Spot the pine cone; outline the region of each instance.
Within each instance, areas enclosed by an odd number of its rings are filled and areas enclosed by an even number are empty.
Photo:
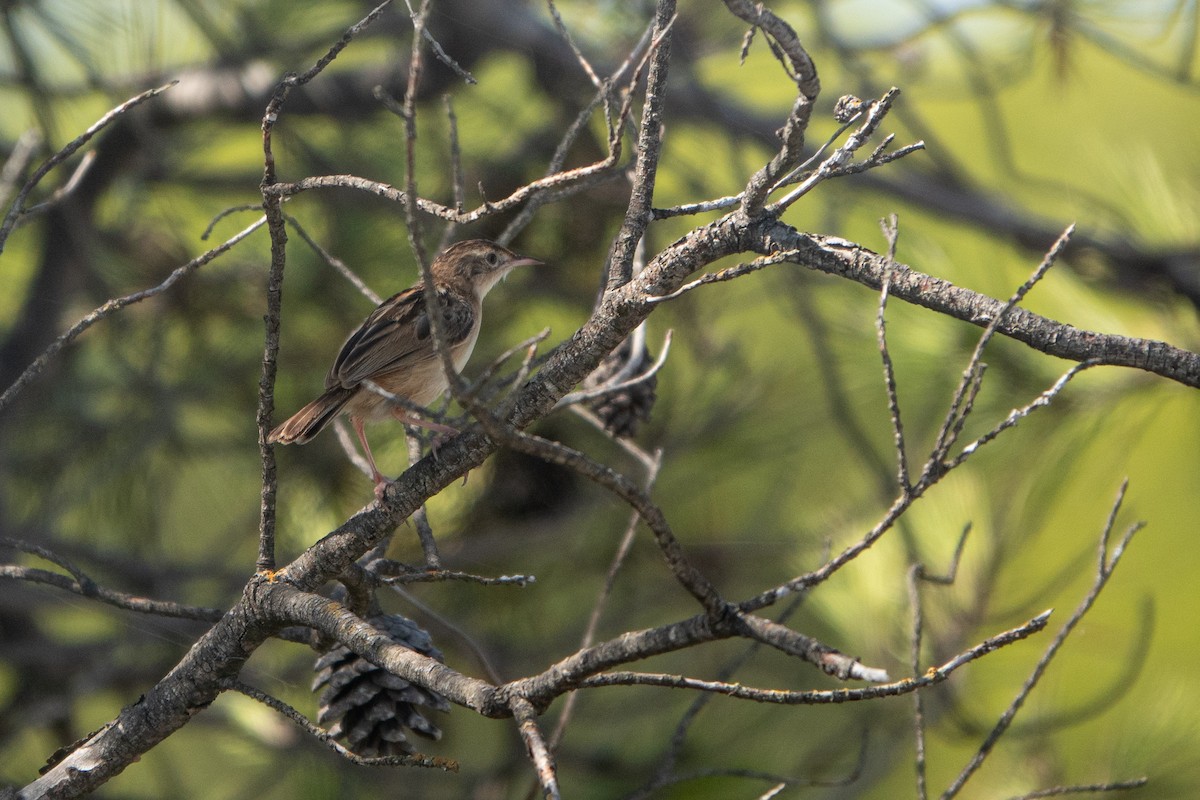
[[[436,692],[417,686],[374,665],[340,645],[318,658],[314,666],[313,692],[324,686],[319,699],[318,722],[323,725],[332,722],[329,732],[359,756],[374,757],[412,753],[416,749],[406,740],[405,729],[434,740],[440,739],[442,732],[421,713],[425,707],[448,712],[451,705]],[[426,632],[409,619],[399,615],[377,615],[366,620],[398,644],[441,661],[443,657]]]
[[[616,436],[632,437],[641,423],[649,420],[656,397],[657,376],[655,375],[626,388],[606,394],[590,402],[589,406],[603,422],[606,430]],[[601,362],[597,368],[584,382],[585,388],[595,388],[610,381],[630,363],[631,341],[628,337]],[[652,362],[649,352],[643,347],[641,352],[633,357],[634,363],[623,380],[635,378],[646,370]]]

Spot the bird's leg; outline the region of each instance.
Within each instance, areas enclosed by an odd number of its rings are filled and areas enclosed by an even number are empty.
[[[459,430],[451,426],[410,415],[398,407],[393,407],[391,413],[397,420],[405,424],[451,435],[459,433]]]
[[[363,449],[364,454],[370,468],[375,486],[375,493],[377,498],[381,498],[384,489],[389,481],[377,468],[364,429],[364,420],[360,417],[351,415],[350,420]]]
[[[401,409],[394,407],[391,412],[395,418],[405,424],[416,427],[422,427],[433,431],[430,441],[430,448],[435,461],[438,457],[438,450],[442,442],[449,436],[457,435],[460,431],[452,426],[421,419],[404,413]],[[463,484],[465,487],[469,475],[469,471],[463,475]]]
[[[436,432],[431,441],[431,449],[435,456],[439,445],[446,437],[458,434],[459,430],[451,426],[423,419],[406,413],[398,407],[393,407],[391,413],[398,421],[411,426],[423,428]]]

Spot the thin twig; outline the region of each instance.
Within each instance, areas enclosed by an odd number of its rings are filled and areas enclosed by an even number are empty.
[[[42,137],[36,129],[28,129],[17,138],[9,155],[0,171],[0,208],[8,205],[9,200],[17,185],[28,168],[42,142]]]
[[[373,304],[378,305],[382,302],[382,298],[368,286],[364,280],[340,259],[331,254],[315,241],[294,217],[285,214],[286,220],[306,244],[329,266],[339,273]]]
[[[597,75],[593,67],[584,55],[567,28],[553,0],[547,0],[547,5],[556,28],[575,56],[578,62],[592,84],[598,89],[603,89],[603,82]]]
[[[563,136],[550,160],[545,177],[549,177],[560,173],[571,148],[582,133],[586,131],[589,123],[596,109],[603,104],[606,108],[606,124],[613,125],[607,114],[609,99],[609,88],[607,84],[602,90],[597,92],[583,109],[578,114]],[[497,238],[497,242],[506,246],[528,225],[536,211],[553,198],[553,193],[547,192],[531,196]],[[608,161],[615,165],[619,159],[621,150],[621,139],[610,136]],[[465,208],[460,204],[456,204],[456,211],[463,213]]]
[[[80,587],[81,594],[88,595],[92,594],[97,587],[93,580],[80,568],[69,559],[43,546],[20,539],[9,537],[0,537],[0,547],[8,547],[43,559],[67,571]]]
[[[97,157],[97,151],[91,150],[84,154],[68,180],[61,186],[54,190],[48,198],[40,203],[27,208],[23,211],[21,221],[25,221],[48,210],[72,194],[92,167]]]
[[[286,263],[286,222],[281,208],[288,195],[273,191],[278,185],[273,136],[284,104],[293,89],[306,84],[319,75],[358,34],[381,16],[390,0],[386,0],[348,29],[334,45],[304,73],[287,75],[279,82],[265,108],[261,124],[264,167],[260,188],[267,225],[271,240],[271,253],[266,292],[266,306],[263,354],[259,381],[256,419],[261,470],[259,535],[256,571],[261,574],[272,574],[276,565],[275,551],[277,474],[274,446],[267,440],[273,424],[274,396],[279,346],[283,280]]]
[[[241,694],[265,705],[287,718],[344,759],[359,766],[397,766],[433,768],[457,773],[460,767],[457,761],[436,756],[430,756],[418,753],[377,757],[366,757],[357,755],[336,741],[331,735],[288,704],[256,688],[235,679],[225,681],[224,688]]]
[[[775,648],[780,651],[803,659],[817,666],[827,674],[842,680],[860,680],[877,683],[884,683],[891,680],[887,672],[883,669],[864,666],[858,659],[848,656],[808,636],[792,630],[786,626],[765,618],[752,615],[743,615],[740,620],[744,627],[744,631],[749,637]]]
[[[629,479],[606,465],[592,459],[583,453],[560,443],[514,429],[493,418],[483,409],[476,409],[476,415],[488,434],[512,449],[571,469],[611,491],[635,509],[650,529],[676,580],[697,599],[709,614],[722,617],[727,608],[715,587],[688,559],[661,509]]]
[[[842,146],[833,151],[808,178],[800,182],[798,186],[768,207],[769,212],[776,214],[781,213],[823,181],[838,174],[857,151],[863,147],[887,114],[899,93],[899,89],[892,87],[880,99],[872,103],[858,129],[853,132]],[[923,145],[919,143],[908,147],[907,152],[922,149]],[[869,161],[872,166],[878,165]]]
[[[698,202],[683,204],[666,208],[652,208],[653,219],[658,220],[680,216],[693,215],[713,211],[722,211],[734,207],[741,203],[744,197],[744,192],[736,195],[731,195]]]
[[[295,81],[296,85],[306,84],[323,71],[351,42],[355,37],[376,21],[390,4],[391,0],[384,0],[365,16],[345,31],[342,36],[310,69],[296,77]]]
[[[513,389],[498,407],[499,416],[507,417],[514,408],[519,396],[516,390],[525,384],[532,371],[537,354],[537,343],[531,343],[526,347],[524,356],[517,372],[512,378],[511,385]]]
[[[1074,365],[1035,399],[1021,408],[1010,411],[1007,417],[986,433],[964,446],[958,455],[944,463],[944,467],[947,471],[960,465],[984,445],[994,440],[999,434],[1015,425],[1034,411],[1048,405],[1066,386],[1078,374],[1099,364],[1099,362],[1089,360]]]
[[[228,207],[217,213],[210,221],[200,236],[200,241],[207,241],[218,223],[227,217],[237,213],[249,211],[257,213],[261,213],[263,207],[261,202],[251,203],[240,204]]]
[[[491,577],[447,569],[432,569],[423,566],[417,567],[391,561],[374,561],[371,565],[372,570],[379,574],[384,585],[406,585],[414,583],[459,582],[478,584],[484,586],[507,586],[526,587],[537,582],[536,576],[523,574],[503,575]]]
[[[224,614],[220,609],[192,606],[171,601],[154,600],[105,588],[99,585],[85,572],[67,558],[40,545],[9,537],[0,537],[0,547],[6,547],[40,557],[70,572],[70,577],[45,570],[11,565],[0,565],[0,577],[51,586],[122,609],[159,616],[208,621],[215,621]]]
[[[982,356],[985,348],[997,331],[1005,317],[1041,279],[1062,253],[1074,230],[1074,225],[1070,225],[1047,252],[1041,263],[992,318],[977,342],[952,399],[946,416],[938,433],[921,481],[945,471],[945,457],[957,438],[982,379]]]
[[[923,571],[922,564],[913,563],[907,573],[907,586],[912,618],[912,628],[910,646],[910,672],[914,675],[920,674],[920,658],[923,629],[923,618],[919,580]],[[913,732],[914,730],[916,796],[917,800],[927,800],[926,759],[926,730],[923,699],[923,692],[913,692]]]
[[[441,422],[445,415],[413,402],[405,397],[388,391],[369,379],[363,379],[361,386],[385,399],[390,404],[396,407],[428,419]]]
[[[446,114],[448,130],[448,145],[451,167],[452,190],[454,201],[454,207],[457,212],[463,213],[465,209],[465,179],[458,128],[458,122],[453,103],[453,98],[449,93],[443,96],[444,109]],[[449,239],[454,226],[450,225],[446,230],[443,243],[443,248],[449,244]]]
[[[409,518],[416,528],[420,544],[423,552],[425,564],[428,569],[436,570],[441,568],[441,560],[431,524],[429,523],[427,505],[423,503]],[[406,441],[410,467],[421,459],[421,441],[416,435],[406,434]]]
[[[591,389],[569,393],[559,400],[555,405],[556,409],[571,405],[596,399],[640,385],[656,375],[665,364],[669,351],[673,332],[669,329],[664,336],[664,340],[658,358],[643,372],[631,378],[623,379],[623,371],[619,371],[614,377],[614,382],[608,382]],[[641,347],[630,347],[630,365],[636,365],[636,356],[640,354]]]
[[[485,651],[475,638],[464,629],[399,585],[390,584],[392,591],[428,618],[454,635],[472,652],[490,681],[497,685],[503,683],[502,676]]]
[[[23,207],[26,198],[48,173],[75,153],[98,133],[131,109],[160,94],[177,84],[179,80],[173,80],[163,85],[137,95],[123,102],[109,111],[80,135],[64,146],[38,167],[17,193],[9,210],[0,225],[0,253],[2,253],[7,240],[18,220],[27,210]]]
[[[642,448],[632,439],[628,437],[612,437],[608,431],[606,423],[589,407],[577,404],[570,407],[570,411],[585,421],[599,432],[604,435],[625,452],[641,464],[643,468],[649,469],[654,460],[654,456]]]
[[[156,616],[216,622],[224,615],[224,611],[220,609],[187,605],[171,601],[154,600],[108,589],[91,582],[84,583],[61,574],[40,569],[6,565],[0,565],[0,577],[51,586],[122,609]]]
[[[532,703],[520,697],[513,697],[509,705],[528,753],[533,763],[546,800],[560,800],[561,796],[553,756],[537,724],[537,715]]]
[[[767,256],[763,256],[747,263],[742,263],[714,272],[705,274],[699,278],[684,284],[674,291],[664,295],[652,295],[644,297],[644,303],[655,304],[674,299],[701,286],[721,282],[729,281],[764,268],[788,261],[796,256],[796,251],[781,251]]]
[[[266,218],[260,218],[225,242],[173,270],[166,279],[156,286],[110,300],[83,317],[69,329],[58,337],[44,350],[0,396],[0,413],[4,410],[18,393],[44,370],[51,360],[67,345],[92,326],[131,305],[165,292],[181,279],[210,262],[230,249],[264,224]]]
[[[531,348],[535,348],[550,335],[550,328],[544,328],[538,333],[508,348],[485,367],[478,377],[467,386],[466,392],[467,396],[476,396],[484,385],[488,383],[502,366],[517,353],[524,351],[528,353]],[[504,379],[504,383],[513,385],[517,382]]]
[[[897,481],[902,492],[907,493],[911,491],[911,485],[905,440],[898,397],[894,363],[891,357],[887,340],[885,314],[892,274],[896,261],[896,252],[899,233],[897,216],[894,214],[882,223],[885,236],[888,242],[887,261],[880,292],[880,297],[876,322],[877,338],[883,366],[889,413],[892,424],[894,445],[897,455]]]
[[[421,45],[430,8],[430,0],[422,0],[420,10],[414,13],[411,3],[406,0],[414,30],[414,35],[411,47],[406,89],[400,114],[404,124],[405,138],[405,168],[404,207],[407,237],[420,269],[425,286],[425,301],[430,311],[435,349],[443,356],[443,364],[450,363],[441,324],[441,307],[437,300],[421,233],[420,219],[417,215],[416,152],[417,133],[416,122],[416,96],[424,65],[423,51]]]
[[[967,524],[963,529],[945,575],[930,575],[921,563],[913,563],[907,573],[907,585],[912,617],[912,628],[910,648],[910,670],[913,675],[921,674],[920,660],[924,620],[921,601],[920,582],[926,582],[941,585],[951,585],[955,579],[971,526]],[[927,800],[926,754],[926,729],[924,713],[923,693],[917,691],[913,694],[914,712],[915,768],[917,800]]]
[[[663,117],[666,98],[666,83],[671,46],[671,33],[676,17],[675,0],[659,0],[655,11],[654,34],[646,55],[649,65],[644,106],[637,141],[637,155],[633,170],[633,187],[624,218],[611,249],[606,280],[607,291],[612,291],[630,281],[635,251],[648,226],[663,137]],[[632,102],[633,92],[629,90],[624,98],[621,115],[624,119],[625,105]],[[640,65],[631,78],[635,80],[641,72]]]
[[[475,85],[479,82],[469,71],[464,68],[446,53],[444,49],[423,24],[418,28],[414,25],[415,31],[429,43],[431,48],[438,60],[454,72],[469,85]],[[418,15],[413,9],[410,0],[405,0],[410,16],[415,22]]]
[[[523,184],[506,197],[498,200],[486,200],[479,206],[465,213],[427,199],[418,197],[411,201],[421,212],[462,225],[466,225],[514,208],[526,202],[532,197],[543,194],[555,199],[568,197],[609,179],[616,163],[610,156],[588,165],[570,169]],[[351,188],[404,204],[410,203],[403,191],[388,184],[351,175],[328,175],[307,177],[292,183],[274,183],[264,189],[268,194],[289,197],[311,190],[329,188]]]
[[[601,618],[610,598],[618,576],[624,566],[632,547],[640,518],[635,510],[630,516],[624,533],[611,560],[604,582],[596,596],[584,633],[580,640],[579,649],[590,647],[594,642]],[[556,751],[560,744],[572,717],[579,693],[571,693],[566,699],[549,741],[549,746],[552,752]],[[653,456],[653,462],[648,468],[643,484],[643,490],[648,492],[652,489],[662,462],[662,450],[656,450]]]
[[[1021,625],[989,638],[936,667],[932,667],[920,675],[885,684],[865,688],[798,691],[753,688],[742,684],[703,680],[659,673],[621,672],[608,672],[591,676],[580,681],[579,688],[637,685],[687,689],[712,693],[769,704],[788,705],[825,705],[904,695],[945,681],[958,669],[982,657],[1039,632],[1045,628],[1050,614],[1048,610]]]
[[[1132,538],[1143,526],[1139,523],[1129,526],[1117,544],[1109,549],[1109,540],[1128,485],[1126,480],[1119,489],[1099,538],[1097,568],[1093,584],[1072,615],[1066,621],[1035,666],[1023,685],[976,752],[941,796],[941,800],[949,800],[957,795],[988,757],[998,742],[1009,729],[1018,713],[1071,633],[1092,607],[1109,580]]]
[[[745,191],[738,194],[670,207],[651,209],[655,220],[729,209],[741,203],[745,196]],[[815,152],[796,167],[776,185],[776,188],[795,182],[807,167],[822,156],[832,145],[859,117],[855,117],[841,126],[817,148]]]

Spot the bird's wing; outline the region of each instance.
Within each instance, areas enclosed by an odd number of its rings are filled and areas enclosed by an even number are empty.
[[[431,339],[432,329],[425,305],[422,286],[404,290],[380,304],[356,331],[346,340],[326,379],[327,388],[338,384],[351,388],[366,379],[404,366],[406,362],[415,365],[435,357]],[[451,293],[439,291],[439,298],[443,311],[443,329],[450,346],[457,344],[468,338],[476,323],[475,312],[470,302]]]

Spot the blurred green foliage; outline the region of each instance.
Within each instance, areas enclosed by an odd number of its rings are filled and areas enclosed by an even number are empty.
[[[1090,586],[1099,534],[1122,480],[1131,484],[1116,527],[1147,522],[1095,610],[1078,630],[968,793],[972,798],[1016,795],[1045,786],[1151,776],[1150,797],[1192,797],[1200,780],[1200,730],[1195,537],[1200,493],[1200,393],[1135,371],[1087,371],[1057,401],[987,447],[918,503],[895,532],[803,602],[788,624],[899,676],[907,674],[910,622],[904,575],[914,559],[942,572],[965,525],[972,526],[956,585],[924,588],[931,664],[1052,606],[1054,631]],[[91,329],[0,418],[0,519],[8,531],[74,553],[98,582],[115,589],[225,609],[253,569],[259,499],[255,412],[269,243],[262,231],[172,289]],[[894,455],[875,332],[876,292],[784,265],[665,304],[649,323],[652,349],[675,330],[652,422],[637,439],[665,455],[654,493],[690,554],[730,598],[741,598],[813,567],[869,530],[893,499]],[[936,25],[906,4],[911,37],[885,22],[898,3],[779,3],[810,49],[825,87],[809,144],[833,134],[829,108],[840,93],[864,93],[855,62],[905,91],[885,127],[902,144],[925,137],[930,149],[881,171],[900,182],[945,159],[1011,207],[1151,246],[1197,247],[1200,205],[1196,81],[1172,81],[1081,35],[1064,44],[1012,9]],[[503,679],[531,674],[575,650],[629,511],[596,489],[501,454],[429,504],[446,566],[484,574],[536,574],[528,589],[433,583],[409,589],[436,617],[396,596],[385,602],[429,628],[456,670],[485,674],[449,622],[476,642]],[[124,97],[189,70],[261,59],[272,76],[308,67],[367,7],[355,2],[70,2],[9,4],[0,130],[6,150],[26,128],[41,129],[52,152]],[[348,766],[261,705],[227,695],[100,793],[112,797],[523,797],[533,784],[513,727],[457,709],[423,750],[461,761],[460,775]],[[230,215],[204,243],[198,236],[225,207],[258,203],[262,139],[255,115],[213,114],[156,127],[83,216],[85,263],[71,271],[57,305],[41,309],[52,336],[107,299],[157,284],[174,268],[248,224],[257,211]],[[204,626],[142,618],[45,589],[1,584],[20,599],[0,617],[0,700],[12,715],[1,728],[0,778],[22,784],[52,750],[104,723],[173,664]],[[865,730],[868,756],[858,783],[811,791],[820,797],[912,797],[911,701],[781,709],[713,698],[690,729],[678,769],[739,768],[831,782],[852,772]],[[469,372],[547,325],[558,343],[586,318],[625,198],[612,184],[540,212],[516,246],[552,264],[536,275],[516,275],[490,297],[484,332]],[[785,217],[797,227],[887,248],[877,222],[893,211],[900,216],[899,261],[991,296],[1008,297],[1041,258],[984,226],[954,221],[850,177],[824,184]],[[507,49],[470,66],[480,85],[453,89],[469,206],[540,175],[555,141],[584,102],[543,93],[528,54]],[[692,696],[657,688],[584,692],[558,756],[564,787],[571,798],[621,797],[650,778]],[[1200,347],[1196,308],[1159,282],[1116,280],[1098,257],[1054,268],[1024,305],[1079,327]],[[292,234],[285,287],[277,417],[311,398],[342,338],[372,306]],[[892,300],[886,313],[911,461],[920,464],[979,333],[966,325]],[[976,748],[1051,639],[1049,633],[981,660],[926,696],[930,786],[940,792]],[[276,144],[282,177],[351,173],[403,186],[404,138],[401,120],[380,110],[354,115],[286,113]],[[399,208],[340,190],[298,196],[284,210],[384,296],[416,279]],[[288,559],[370,499],[369,485],[327,433],[307,447],[280,449],[280,558]],[[715,10],[690,7],[676,24],[693,60],[678,72],[781,122],[794,90],[760,39],[738,68],[739,28]],[[727,126],[669,118],[656,206],[734,194],[770,153]],[[599,628],[601,638],[695,614],[695,604],[672,583],[650,538],[640,534]],[[1048,387],[1069,365],[1005,340],[990,345],[988,377],[965,436],[977,436]],[[0,259],[0,339],[12,335],[59,220],[45,216],[15,232]],[[557,4],[589,57],[615,63],[642,32],[623,4],[564,2]],[[254,655],[244,679],[315,716],[308,649],[274,642]],[[447,124],[439,97],[420,105],[417,184],[427,196],[449,200]],[[409,59],[403,12],[350,48],[326,75],[401,68]],[[761,652],[731,678],[749,685],[805,689],[835,682],[774,652]],[[559,413],[537,428],[637,476],[633,462],[575,418]],[[725,641],[636,667],[712,678],[746,646]],[[771,784],[727,777],[688,781],[656,797],[754,797]],[[407,460],[399,427],[372,434],[383,471],[397,473]],[[536,502],[518,508],[496,488],[511,469],[530,473]],[[43,685],[23,673],[17,645],[59,654]],[[1126,3],[1082,21],[1128,39]],[[693,225],[686,217],[651,226],[651,253]],[[416,536],[402,526],[390,555],[419,563]],[[568,161],[582,164],[603,154],[599,125]],[[24,700],[39,691],[64,704],[52,711]],[[850,55],[835,46],[833,32],[860,48]],[[491,222],[454,235],[498,233]]]

